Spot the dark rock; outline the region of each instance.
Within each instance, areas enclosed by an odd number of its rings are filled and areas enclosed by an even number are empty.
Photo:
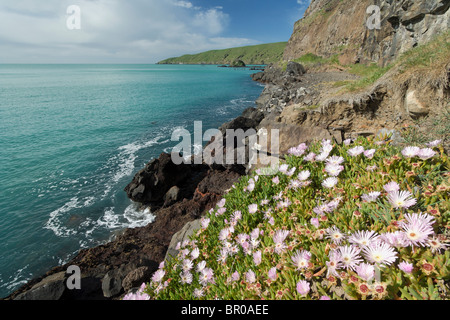
[[[144,283],[149,281],[151,274],[151,270],[148,266],[143,266],[132,271],[124,278],[122,282],[122,286],[125,291],[126,292],[130,291],[132,288],[139,287]]]
[[[112,270],[107,273],[102,280],[102,288],[103,294],[106,298],[110,298],[115,296],[121,293],[122,289],[122,279],[119,271],[117,270]]]
[[[246,67],[246,64],[241,60],[237,60],[235,61],[232,63],[231,63],[230,67]]]
[[[286,73],[290,76],[298,77],[306,73],[306,70],[303,65],[300,64],[292,61],[291,61],[287,63]]]
[[[65,282],[66,276],[65,272],[59,272],[48,277],[44,279],[29,290],[23,293],[18,295],[14,300],[41,300],[39,301],[48,300],[57,300],[61,299],[66,288],[66,284]]]
[[[253,120],[259,124],[264,118],[264,113],[255,108],[251,107],[252,108],[247,108],[242,114],[243,117],[248,118]]]
[[[180,200],[180,188],[176,186],[174,186],[165,194],[164,199],[164,207],[166,207],[170,206]]]
[[[252,129],[257,127],[259,123],[257,120],[249,118],[243,116],[239,116],[239,117],[229,122],[222,125],[219,129],[222,133],[222,134],[226,134],[226,130],[234,130],[241,129],[245,131],[249,130],[247,129]]]
[[[130,184],[126,186],[125,191],[130,199],[137,202],[145,204],[157,203],[163,201],[163,197],[167,193],[169,189],[178,184],[189,176],[191,170],[190,166],[185,164],[177,165],[171,160],[171,155],[166,153],[162,153],[159,158],[152,161],[143,169],[137,173]]]

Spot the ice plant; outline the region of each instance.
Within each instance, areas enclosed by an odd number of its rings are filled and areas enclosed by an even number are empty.
[[[426,246],[428,242],[428,237],[434,234],[433,223],[435,218],[427,214],[413,214],[406,214],[405,218],[406,221],[402,222],[401,226],[405,235],[405,240],[409,245],[414,246]]]
[[[251,270],[249,270],[249,271],[245,273],[246,282],[250,284],[254,283],[255,281],[256,283],[256,277],[255,273]]]
[[[158,270],[154,273],[152,277],[152,281],[157,283],[160,282],[161,282],[165,275],[165,271],[161,269]]]
[[[322,186],[326,188],[330,189],[334,187],[335,187],[338,182],[338,179],[334,177],[330,177],[332,178],[328,178],[322,182]]]
[[[285,243],[284,242],[288,235],[289,235],[289,231],[285,230],[278,230],[273,237],[273,240],[275,244],[275,249],[274,249],[277,254],[283,252],[286,247]]]
[[[387,197],[389,202],[393,207],[397,209],[400,208],[408,208],[416,204],[417,200],[413,198],[411,193],[408,191],[393,191],[395,192],[390,192]]]
[[[339,176],[339,175],[344,169],[345,168],[341,165],[328,164],[327,166],[326,164],[325,170],[330,176],[335,177]]]
[[[365,281],[368,282],[372,280],[375,276],[375,269],[373,265],[366,263],[360,263],[355,269],[355,270],[360,278]]]
[[[258,205],[256,204],[251,204],[250,206],[249,204],[248,210],[250,214],[252,214],[256,213],[258,209]]]
[[[302,171],[298,174],[298,179],[301,181],[305,181],[309,178],[311,174],[310,171],[306,170]]]
[[[361,154],[366,150],[363,149],[365,148],[361,146],[357,146],[353,148],[348,150],[348,154],[353,157],[355,157]]]
[[[407,158],[411,158],[415,157],[419,154],[420,150],[420,148],[418,147],[414,147],[410,146],[405,148],[401,152],[403,156]]]
[[[305,157],[305,146],[285,157],[286,165],[281,167],[281,173],[272,168],[272,175],[262,175],[263,170],[237,181],[220,202],[202,218],[200,230],[194,231],[190,239],[184,239],[177,247],[178,254],[161,266],[146,286],[145,293],[153,299],[257,300],[266,299],[320,299],[324,295],[334,300],[351,299],[450,299],[450,292],[442,287],[450,275],[448,243],[449,213],[448,159],[441,148],[429,160],[430,150],[422,149],[413,157],[414,150],[401,150],[384,140],[358,138],[352,146],[333,144],[328,139],[309,146],[310,155]]]
[[[418,154],[419,158],[421,158],[423,160],[427,160],[435,156],[436,154],[436,152],[429,148],[424,148],[426,149],[421,149]]]
[[[368,261],[375,264],[380,267],[391,265],[397,258],[397,253],[394,248],[390,246],[384,242],[375,242],[368,246],[363,248],[363,255],[366,259]]]
[[[366,201],[367,202],[375,202],[381,194],[380,192],[372,192],[368,194],[364,194],[361,196],[362,200]]]
[[[400,263],[399,262],[398,268],[399,266],[399,269],[408,274],[411,274],[414,268],[414,266],[410,263],[404,261]]]
[[[327,234],[327,238],[331,239],[335,244],[340,244],[343,240],[345,236],[342,233],[336,226],[332,226],[334,227],[328,229]]]
[[[349,242],[358,246],[361,248],[372,245],[374,243],[379,239],[379,235],[374,231],[355,231],[348,239]]]
[[[387,193],[396,192],[400,190],[400,186],[394,181],[391,182],[383,186],[383,188]]]
[[[310,286],[309,282],[305,281],[306,280],[302,280],[297,283],[297,292],[302,296],[306,296],[310,291]]]
[[[428,147],[431,148],[439,146],[442,142],[442,140],[435,140],[433,141],[432,141],[428,143],[427,144]]]
[[[342,265],[343,268],[350,269],[354,270],[359,263],[363,261],[360,256],[360,249],[354,246],[342,246],[338,248]]]
[[[277,271],[276,267],[271,268],[268,272],[268,278],[272,281],[276,281],[277,279]]]
[[[311,258],[311,253],[307,251],[303,250],[304,251],[296,251],[296,252],[291,258],[293,263],[297,270],[299,270],[304,269],[308,267],[308,264]]]

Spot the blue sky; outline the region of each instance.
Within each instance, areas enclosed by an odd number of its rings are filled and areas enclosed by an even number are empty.
[[[163,59],[188,53],[195,53],[209,50],[273,42],[287,41],[292,33],[294,22],[302,17],[310,1],[306,0],[106,0],[1,0],[0,5],[0,63],[154,63]],[[66,9],[72,5],[80,7],[80,29],[70,30],[67,26],[67,21],[71,18]]]

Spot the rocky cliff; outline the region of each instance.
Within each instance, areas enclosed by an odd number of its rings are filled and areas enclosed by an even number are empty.
[[[294,31],[285,50],[284,60],[292,60],[298,58],[305,54],[312,53],[326,58],[338,53],[341,63],[346,64],[356,62],[373,62],[383,65],[390,63],[402,53],[416,46],[426,43],[435,35],[450,28],[450,0],[402,0],[398,1],[386,0],[312,0],[310,5],[303,18],[295,23]],[[379,21],[376,21],[378,13],[377,8],[379,8]],[[375,5],[375,9],[369,7]]]

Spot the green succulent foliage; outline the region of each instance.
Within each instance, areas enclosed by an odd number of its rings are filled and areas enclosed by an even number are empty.
[[[306,155],[311,152],[320,154],[322,143],[312,144],[302,156],[289,155],[286,159],[287,168],[295,170],[293,174],[278,172],[273,175],[263,175],[257,170],[254,174],[244,177],[230,189],[224,197],[224,202],[202,218],[203,226],[190,240],[180,245],[178,255],[165,262],[163,278],[148,283],[144,292],[154,299],[182,300],[205,299],[241,300],[246,299],[318,299],[324,296],[334,299],[373,299],[436,300],[449,298],[450,254],[446,249],[450,226],[449,177],[449,160],[442,148],[434,147],[435,155],[425,161],[418,157],[407,158],[396,148],[389,143],[388,137],[360,138],[352,144],[334,145],[329,155],[343,158],[343,170],[339,173],[337,184],[331,188],[325,187],[322,182],[330,176],[327,170],[325,161],[305,161]],[[407,214],[426,214],[433,219],[433,239],[438,240],[438,246],[396,246],[394,262],[383,265],[371,262],[360,252],[361,260],[376,267],[375,277],[368,279],[363,277],[353,268],[337,268],[335,273],[330,267],[331,253],[341,246],[349,245],[348,236],[358,231],[373,231],[380,235],[387,233],[402,232],[402,224]],[[416,201],[412,206],[395,208],[390,201],[383,187],[392,181],[396,182],[401,190],[408,191]],[[300,268],[294,261],[293,254],[303,251],[309,252],[306,265]],[[363,154],[351,155],[348,151],[358,145],[366,150],[376,150],[372,158]],[[317,207],[337,200],[335,208],[329,212],[317,215]],[[309,171],[311,175],[298,186],[292,183],[301,171]],[[335,242],[329,233],[332,228],[338,228],[343,236],[342,242]],[[289,232],[280,249],[275,239],[279,231]],[[308,294],[301,294],[297,286],[303,280],[309,284]],[[372,192],[381,192],[373,202],[365,200],[364,196]],[[413,266],[409,273],[398,267],[402,261]],[[202,262],[210,277],[200,271]],[[234,253],[223,254],[225,246]],[[256,213],[251,209],[250,205],[257,205]],[[189,267],[185,264],[187,260],[193,264]],[[191,276],[186,279],[182,275],[187,273]]]

